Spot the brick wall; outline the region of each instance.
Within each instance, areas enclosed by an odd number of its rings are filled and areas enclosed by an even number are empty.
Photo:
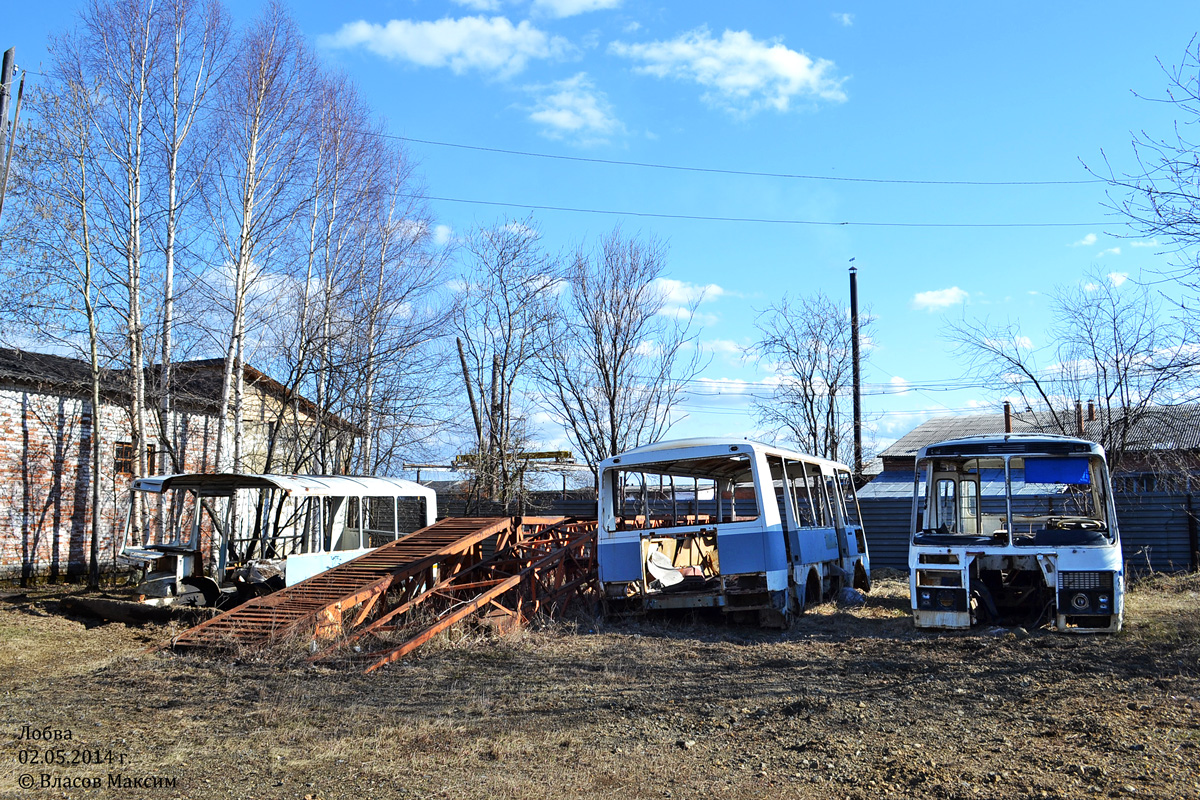
[[[60,578],[86,574],[90,546],[91,486],[90,463],[92,416],[88,399],[44,393],[16,386],[0,385],[0,578],[27,580],[36,577]],[[115,474],[116,444],[132,440],[128,409],[114,403],[102,403],[98,420],[102,449],[100,469],[100,560],[103,567],[112,565],[123,534],[121,527],[128,503],[128,490],[132,476]],[[212,470],[218,421],[210,414],[179,410],[172,413],[175,440],[184,460],[181,471],[200,472]],[[149,441],[158,442],[157,414],[147,414]],[[161,472],[161,461],[149,467],[151,475]]]

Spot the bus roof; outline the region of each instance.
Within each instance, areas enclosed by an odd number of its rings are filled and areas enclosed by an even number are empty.
[[[729,452],[760,452],[808,462],[828,464],[848,471],[849,467],[844,464],[781,447],[745,439],[714,437],[697,437],[662,441],[635,448],[604,460],[598,467],[603,469],[628,463],[644,463],[688,457],[697,451],[712,456],[714,450],[725,449]]]
[[[291,494],[315,496],[414,496],[435,497],[433,490],[412,481],[388,477],[328,476],[223,473],[188,473],[145,477],[136,479],[133,484],[134,490],[161,494],[170,489],[190,489],[213,496],[228,496],[238,489],[249,488],[268,488],[279,489]]]
[[[1021,455],[1027,454],[1050,455],[1068,455],[1089,454],[1104,457],[1104,448],[1091,440],[1052,434],[1028,433],[1009,433],[1005,434],[987,434],[943,441],[923,446],[917,454],[917,461],[932,457],[955,457]]]

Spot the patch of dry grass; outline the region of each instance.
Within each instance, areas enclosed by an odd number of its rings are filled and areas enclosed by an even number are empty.
[[[178,776],[181,798],[429,798],[662,797],[813,798],[1097,796],[1200,797],[1200,674],[1186,638],[1196,634],[1198,576],[1157,578],[1130,587],[1127,635],[1076,637],[1037,632],[1026,638],[913,632],[904,578],[883,575],[862,607],[817,606],[784,633],[684,617],[618,622],[586,619],[541,624],[501,638],[467,626],[411,658],[364,677],[349,663],[306,664],[303,643],[290,644],[284,657],[246,651],[234,659],[145,652],[147,638],[164,643],[171,629],[84,625],[37,606],[0,606],[0,662],[6,678],[0,713],[6,720],[73,728],[82,744],[125,747],[138,770]],[[0,795],[16,788],[0,775]]]
[[[1148,641],[1172,642],[1184,645],[1200,643],[1200,616],[1196,612],[1200,607],[1200,573],[1165,574],[1159,573],[1141,577],[1131,583],[1126,596],[1125,615],[1126,627],[1130,633]]]

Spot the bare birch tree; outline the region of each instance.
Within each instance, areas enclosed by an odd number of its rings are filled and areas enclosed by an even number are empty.
[[[172,372],[175,344],[177,267],[181,218],[201,188],[200,176],[215,146],[211,136],[200,142],[197,134],[206,117],[206,107],[228,65],[230,36],[229,22],[222,6],[214,0],[169,0],[160,9],[156,22],[162,27],[163,51],[153,78],[152,96],[154,117],[149,131],[155,142],[161,175],[159,191],[161,210],[155,232],[161,244],[162,266],[161,324],[159,338],[160,368],[157,374],[158,411],[161,463],[155,466],[165,472],[184,468],[175,444],[173,425]],[[210,125],[208,134],[218,130]]]
[[[78,36],[63,38],[57,56],[63,76],[83,86],[96,85],[99,101],[90,105],[96,154],[91,163],[98,182],[96,197],[107,223],[96,230],[104,232],[104,245],[112,255],[103,261],[113,273],[113,282],[123,287],[123,299],[119,311],[124,321],[135,471],[140,476],[148,472],[143,295],[143,272],[146,244],[149,145],[147,131],[151,106],[150,87],[160,51],[161,33],[153,1],[110,2],[93,0],[80,12]]]
[[[554,318],[553,294],[562,278],[559,264],[541,249],[539,231],[528,221],[509,221],[475,231],[464,245],[469,261],[464,277],[465,285],[452,323],[460,344],[462,376],[471,395],[480,399],[473,410],[475,429],[479,436],[473,456],[477,483],[489,498],[508,505],[517,499],[522,466],[518,457],[530,437],[522,404],[536,354],[540,331]]]
[[[350,373],[354,378],[344,392],[355,412],[349,417],[362,433],[355,467],[361,474],[373,474],[382,469],[398,468],[402,453],[418,447],[447,423],[445,414],[452,392],[445,350],[440,341],[447,330],[449,306],[438,290],[444,281],[445,251],[432,242],[432,222],[419,194],[410,160],[403,151],[393,150],[393,168],[386,173],[383,202],[377,202],[366,233],[363,262],[355,281],[359,328],[351,342],[348,360],[357,366]]]
[[[848,308],[840,306],[823,293],[794,297],[786,295],[758,314],[755,324],[760,336],[752,352],[779,378],[770,400],[756,403],[760,422],[803,451],[836,461],[853,447],[853,427],[848,406],[851,400],[853,363],[851,322]],[[860,317],[860,337],[869,339],[872,326],[869,314]]]
[[[221,391],[217,457],[218,469],[241,470],[243,438],[244,370],[246,355],[246,305],[248,293],[280,246],[303,200],[295,187],[302,184],[303,155],[311,133],[310,105],[316,74],[302,36],[281,5],[272,2],[237,43],[238,57],[229,72],[215,123],[227,131],[219,170],[216,174],[211,210],[228,268],[230,328],[223,344],[225,364]],[[229,411],[233,409],[232,458],[225,450]]]
[[[88,392],[90,411],[88,474],[90,478],[90,521],[88,537],[88,585],[93,589],[99,586],[99,545],[101,534],[103,429],[100,423],[101,382],[109,362],[103,320],[102,270],[97,252],[96,215],[92,113],[96,92],[67,77],[55,75],[60,80],[57,91],[35,91],[30,99],[36,122],[27,131],[14,188],[18,199],[16,229],[21,231],[20,241],[9,240],[5,308],[8,327],[19,327],[23,339],[33,333],[76,350],[80,348],[80,333],[85,337],[82,348],[90,368]],[[11,339],[14,331],[5,331],[5,339]]]
[[[660,279],[666,275],[667,248],[655,238],[624,237],[619,226],[603,238],[594,252],[580,247],[566,272],[567,291],[539,341],[538,370],[549,413],[565,427],[568,437],[597,478],[598,462],[629,449],[660,440],[673,423],[672,410],[686,393],[686,386],[706,365],[697,343],[698,332],[693,323],[700,296],[681,308],[668,307],[668,294]]]

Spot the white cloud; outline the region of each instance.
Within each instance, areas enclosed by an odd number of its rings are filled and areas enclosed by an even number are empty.
[[[637,355],[645,357],[653,357],[662,352],[662,344],[652,340],[645,340],[638,343],[634,350]]]
[[[743,344],[733,340],[721,339],[704,340],[701,344],[701,348],[706,351],[714,354],[732,357],[739,359],[743,357],[746,349]]]
[[[444,245],[450,241],[453,236],[453,230],[450,226],[442,224],[434,225],[433,234],[433,241],[435,245],[440,246]]]
[[[918,310],[926,310],[932,312],[966,302],[969,296],[967,291],[955,286],[946,289],[918,292],[911,301],[912,307]]]
[[[727,294],[726,290],[715,284],[702,285],[692,284],[670,278],[659,278],[654,281],[661,292],[662,291],[666,302],[671,305],[686,305],[696,301],[707,302]]]
[[[473,69],[492,75],[506,77],[522,71],[530,60],[563,58],[574,49],[564,38],[550,35],[523,21],[515,25],[503,16],[487,18],[475,16],[457,19],[445,18],[435,21],[392,20],[382,25],[361,21],[346,23],[337,33],[318,37],[322,46],[334,48],[362,47],[384,58],[407,61],[426,67],[448,67],[458,75]]]
[[[640,23],[636,21],[631,21],[625,25],[622,32],[629,33],[634,33],[641,29],[642,27]]]
[[[612,9],[620,6],[622,0],[533,0],[532,7],[534,11],[554,17],[562,18],[599,10]]]
[[[518,237],[526,237],[533,240],[537,240],[541,238],[539,230],[534,226],[519,220],[507,220],[503,226],[503,230]]]
[[[888,394],[904,395],[909,393],[910,382],[898,376],[893,376],[889,381],[892,391]]]
[[[1093,233],[1089,233],[1081,239],[1071,244],[1072,247],[1087,246],[1093,246],[1098,240],[1097,235]]]
[[[1106,255],[1120,255],[1121,251],[1121,247],[1114,247],[1105,250],[1099,253],[1097,257],[1103,257]]]
[[[1111,272],[1106,276],[1110,282],[1115,287],[1119,287],[1128,280],[1129,274],[1121,272]]]
[[[456,4],[468,7],[477,11],[496,11],[500,9],[500,4],[499,0],[453,0]]]
[[[1141,247],[1158,247],[1159,244],[1155,238],[1150,240],[1142,241],[1134,241],[1130,243],[1132,247],[1138,248]]]
[[[584,144],[602,143],[610,136],[623,130],[623,126],[613,113],[612,108],[603,92],[598,91],[586,73],[580,73],[571,78],[546,85],[526,87],[529,92],[539,95],[537,106],[530,115],[530,119],[543,126],[543,135],[553,139],[573,138]]]
[[[854,14],[850,13],[841,13],[835,12],[830,15],[834,20],[843,26],[848,27],[852,26],[854,22]]]
[[[659,316],[684,322],[691,322],[702,327],[715,325],[721,320],[717,315],[698,311],[693,313],[688,307],[672,305],[666,305],[659,312]]]
[[[787,112],[796,98],[811,98],[839,102],[847,100],[841,85],[844,80],[835,76],[833,62],[823,59],[814,60],[806,54],[786,48],[779,40],[758,41],[747,31],[725,31],[719,39],[714,39],[706,27],[701,27],[670,40],[641,44],[612,43],[609,48],[611,53],[642,63],[635,71],[659,77],[693,81],[706,89],[702,97],[709,104],[737,113],[753,113],[766,109]]]

